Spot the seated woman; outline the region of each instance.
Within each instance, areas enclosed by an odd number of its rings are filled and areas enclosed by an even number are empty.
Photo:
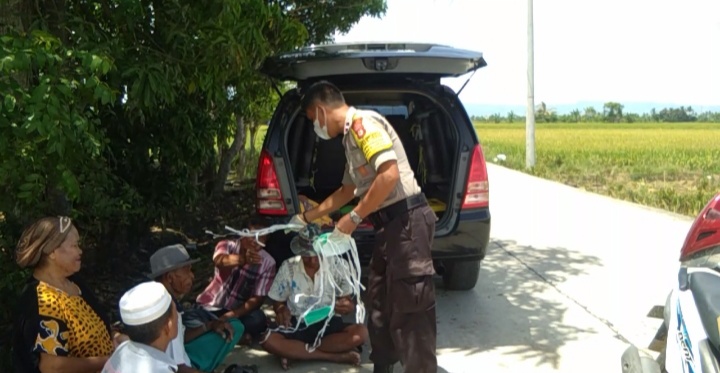
[[[16,261],[21,268],[32,268],[32,275],[28,280],[19,300],[12,346],[15,372],[47,373],[54,372],[99,372],[114,350],[115,344],[112,338],[108,315],[101,307],[93,293],[75,274],[80,270],[82,251],[78,245],[79,233],[68,217],[45,217],[35,222],[22,233],[16,252]]]
[[[307,360],[323,360],[356,365],[360,363],[359,347],[368,339],[368,331],[364,324],[345,323],[340,315],[352,313],[355,305],[351,300],[347,283],[339,274],[333,279],[343,291],[337,292],[334,313],[325,329],[319,346],[311,353],[305,346],[313,345],[326,320],[307,326],[303,322],[297,330],[293,331],[299,317],[316,302],[320,285],[316,284],[319,262],[315,252],[312,247],[313,225],[308,225],[300,234],[291,241],[291,249],[296,256],[283,262],[268,295],[274,302],[274,307],[277,323],[289,329],[270,333],[262,344],[265,350],[280,357],[283,370],[288,370],[288,359]],[[320,303],[316,307],[332,306],[332,282],[326,278]],[[314,300],[305,295],[312,294],[316,296]]]

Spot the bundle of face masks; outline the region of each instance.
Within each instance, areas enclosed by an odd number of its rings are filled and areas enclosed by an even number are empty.
[[[365,315],[365,309],[360,296],[364,287],[361,283],[361,268],[356,244],[352,236],[336,230],[321,234],[313,238],[313,248],[317,255],[319,263],[318,278],[320,282],[319,294],[297,294],[295,301],[302,297],[308,297],[316,300],[297,319],[297,324],[287,331],[293,332],[324,321],[323,327],[319,332],[312,346],[306,346],[309,352],[313,351],[319,346],[326,328],[334,314],[334,307],[337,295],[349,290],[351,295],[357,299],[356,314],[356,323],[364,323]],[[226,226],[225,229],[231,232],[231,235],[256,238],[282,230],[293,230],[302,229],[303,225],[291,224],[280,224],[257,230],[239,230]],[[331,301],[327,304],[322,303],[325,291],[329,292]],[[271,332],[281,330],[279,328],[269,330],[263,342],[268,338]],[[210,231],[205,232],[217,238],[222,236],[217,235]],[[345,284],[348,289],[344,289],[338,282]],[[330,285],[331,289],[326,289],[324,285]]]
[[[297,323],[289,329],[279,328],[269,330],[265,338],[266,341],[271,332],[282,330],[292,332],[303,329],[318,323],[324,323],[313,344],[305,346],[309,352],[314,351],[320,344],[326,329],[334,313],[334,306],[338,295],[348,291],[357,298],[356,315],[356,323],[364,323],[365,315],[365,308],[360,298],[361,292],[365,288],[361,283],[361,270],[358,252],[354,239],[350,236],[337,230],[322,234],[313,239],[313,248],[317,255],[319,266],[316,278],[320,285],[318,294],[297,294],[295,301],[302,297],[307,297],[315,300],[297,319]],[[329,292],[329,303],[322,301],[328,297],[324,296],[324,292]]]

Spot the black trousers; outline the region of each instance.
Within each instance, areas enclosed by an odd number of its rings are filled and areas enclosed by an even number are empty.
[[[244,333],[250,335],[254,339],[258,339],[262,333],[266,331],[268,327],[268,320],[266,315],[262,309],[256,309],[239,318],[244,327]],[[223,309],[213,312],[216,316],[220,317],[230,311]]]
[[[368,291],[370,307],[369,331],[372,350],[369,358],[376,364],[393,364],[400,361],[405,373],[437,373],[436,342],[436,307],[435,291],[433,279],[434,271],[431,254],[431,249],[435,228],[436,216],[430,207],[426,205],[403,213],[376,231],[376,242],[371,260],[368,284]]]

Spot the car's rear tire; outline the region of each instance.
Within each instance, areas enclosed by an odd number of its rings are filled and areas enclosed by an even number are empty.
[[[448,261],[443,263],[444,267],[444,271],[442,274],[443,284],[447,290],[452,290],[465,291],[473,289],[476,285],[478,280],[481,264],[481,260],[471,260],[469,261]]]

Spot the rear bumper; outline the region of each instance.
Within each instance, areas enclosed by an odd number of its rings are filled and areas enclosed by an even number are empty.
[[[441,236],[437,235],[434,239],[432,251],[432,256],[434,260],[483,260],[486,254],[489,239],[491,223],[490,215],[488,209],[481,209],[468,212],[461,212],[459,222],[456,228],[448,234]],[[359,235],[355,237],[361,262],[365,264],[369,263],[371,257],[374,244],[374,235]]]
[[[491,220],[488,209],[479,209],[460,213],[460,217],[459,222],[455,230],[448,234],[443,236],[435,237],[432,254],[434,259],[443,260],[451,260],[455,259],[468,260],[483,260],[486,254],[490,236]]]

